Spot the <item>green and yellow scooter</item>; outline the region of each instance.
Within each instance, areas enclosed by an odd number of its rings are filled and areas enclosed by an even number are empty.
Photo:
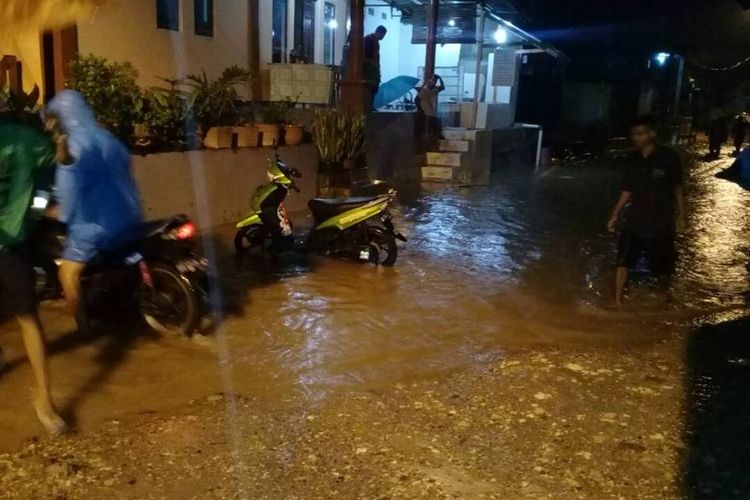
[[[390,267],[396,262],[398,250],[396,240],[407,241],[394,227],[388,207],[395,197],[396,191],[391,189],[387,193],[375,196],[327,199],[314,197],[308,204],[315,223],[308,237],[306,248],[321,254],[336,256]],[[237,254],[245,254],[253,250],[268,251],[279,251],[290,248],[293,243],[293,226],[283,203],[290,189],[300,192],[293,179],[302,177],[299,171],[284,164],[276,151],[274,159],[269,160],[268,176],[269,182],[257,187],[251,195],[250,212],[245,218],[236,224],[237,230],[234,241]]]

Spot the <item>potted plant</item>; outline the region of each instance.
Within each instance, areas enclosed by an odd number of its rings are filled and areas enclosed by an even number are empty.
[[[205,73],[188,75],[182,82],[189,88],[188,95],[188,112],[198,126],[198,131],[206,137],[206,145],[210,147],[231,147],[233,138],[233,126],[239,122],[240,116],[236,103],[239,98],[236,86],[246,83],[251,79],[250,73],[246,70],[237,66],[232,66],[225,69],[217,79],[210,79]]]
[[[262,122],[255,124],[262,136],[261,140],[262,146],[274,146],[280,144],[280,128],[286,121],[289,107],[285,101],[274,101],[267,104],[262,111]]]
[[[137,142],[143,142],[144,133],[147,134],[149,144],[152,148],[173,150],[185,149],[187,140],[186,127],[186,120],[188,113],[187,94],[178,88],[179,81],[164,79],[168,86],[164,87],[153,87],[145,90],[139,101],[138,116],[141,121],[134,134]]]
[[[364,116],[344,111],[335,110],[331,111],[315,111],[312,127],[313,140],[318,150],[321,164],[319,179],[319,186],[322,193],[333,187],[342,187],[349,184],[352,170],[364,166],[365,143],[364,128]]]
[[[297,123],[284,124],[284,141],[286,145],[297,145],[303,142],[305,131],[305,127]]]

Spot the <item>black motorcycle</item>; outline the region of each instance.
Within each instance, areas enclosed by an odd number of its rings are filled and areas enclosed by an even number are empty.
[[[207,311],[208,262],[196,252],[194,243],[195,225],[184,215],[177,215],[166,219],[142,224],[134,233],[135,239],[114,251],[102,252],[89,263],[81,278],[81,297],[76,319],[80,331],[85,334],[94,333],[99,322],[106,319],[113,309],[132,305],[146,324],[155,331],[189,336],[195,332]],[[65,225],[53,219],[39,216],[31,235],[33,264],[48,289],[60,291],[56,275],[62,252],[66,231]],[[34,208],[38,212],[42,201],[37,197]]]

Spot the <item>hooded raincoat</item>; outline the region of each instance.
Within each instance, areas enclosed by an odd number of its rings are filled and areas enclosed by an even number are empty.
[[[142,220],[139,193],[130,171],[130,156],[126,147],[109,132],[97,124],[92,110],[79,93],[69,90],[64,90],[48,103],[47,112],[56,116],[67,137],[67,144],[73,163],[68,165],[58,165],[56,177],[56,194],[60,207],[60,219],[69,227],[63,259],[79,262],[88,262],[100,251],[113,250],[136,237],[136,232]]]

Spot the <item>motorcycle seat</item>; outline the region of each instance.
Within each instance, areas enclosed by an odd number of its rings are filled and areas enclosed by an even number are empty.
[[[320,223],[330,218],[345,212],[365,205],[378,199],[377,195],[370,197],[331,198],[314,198],[309,201],[308,206],[313,215],[316,223]]]
[[[141,224],[137,232],[139,234],[144,238],[149,238],[164,232],[171,227],[175,227],[187,222],[188,218],[184,215],[177,215],[169,218],[153,221],[145,222]]]

